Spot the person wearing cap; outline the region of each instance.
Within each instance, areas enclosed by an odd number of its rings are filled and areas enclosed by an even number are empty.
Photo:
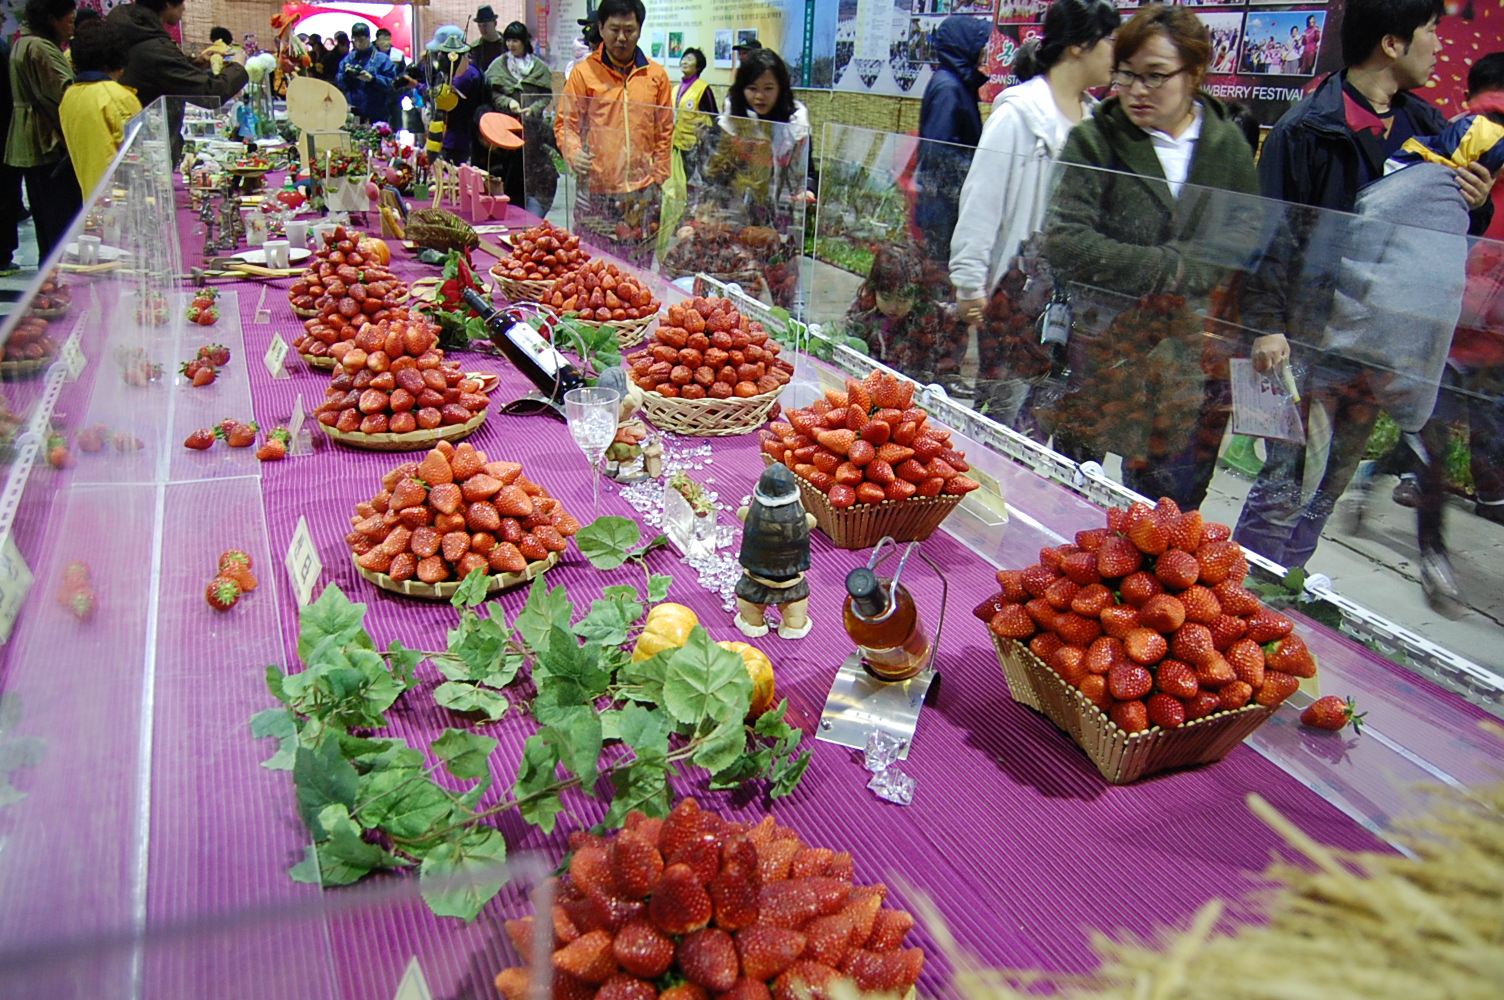
[[[475,19],[481,37],[469,47],[470,62],[480,74],[484,75],[494,61],[507,51],[505,40],[497,28],[497,16],[491,5],[485,5],[478,8]]]
[[[582,239],[593,240],[600,248],[640,263],[650,260],[659,223],[661,186],[670,178],[673,127],[673,89],[665,68],[647,58],[638,45],[646,10],[641,0],[603,0],[596,12],[603,40],[601,46],[573,70],[564,86],[554,129],[560,151],[579,179],[577,214],[585,223]]]
[[[471,47],[465,40],[463,31],[454,25],[440,26],[427,46],[431,76],[430,91],[434,111],[429,126],[429,148],[433,149],[436,134],[443,136],[436,151],[448,162],[461,165],[469,160],[472,142],[472,120],[484,86],[483,78],[471,62],[469,55]]]
[[[390,59],[372,44],[370,26],[362,20],[351,28],[352,47],[339,66],[337,85],[345,94],[352,110],[366,123],[388,120],[390,100],[394,92],[395,69]]]

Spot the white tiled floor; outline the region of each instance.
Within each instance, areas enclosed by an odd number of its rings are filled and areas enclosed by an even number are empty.
[[[18,227],[19,245],[13,257],[14,263],[22,269],[19,274],[0,278],[0,316],[8,315],[15,305],[15,298],[26,290],[35,277],[38,260],[34,229],[29,218]]]

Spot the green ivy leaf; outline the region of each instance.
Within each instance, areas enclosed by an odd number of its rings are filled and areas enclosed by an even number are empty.
[[[369,813],[381,817],[374,824],[392,835],[411,842],[420,842],[431,839],[433,831],[448,825],[458,817],[450,794],[430,779],[416,775],[409,775],[410,781],[388,796],[375,802]],[[405,849],[417,854],[422,852],[410,844],[404,844]]]
[[[603,822],[608,827],[619,827],[625,822],[627,814],[634,809],[639,810],[649,817],[663,817],[668,815],[670,806],[666,771],[664,767],[645,763],[612,773],[612,779],[615,793]]]
[[[272,757],[262,762],[262,767],[277,770],[291,770],[294,764],[298,742],[298,733],[296,719],[292,713],[285,708],[269,708],[252,717],[251,726],[253,738],[275,738],[280,741],[278,750]]]
[[[478,734],[447,727],[440,736],[430,744],[430,748],[437,757],[445,762],[449,772],[457,778],[466,779],[480,778],[490,775],[488,759],[499,744],[496,739]]]
[[[661,651],[646,660],[626,663],[617,673],[618,691],[622,697],[648,704],[659,705],[663,704],[663,681],[669,669],[668,662],[677,650],[670,649]]]
[[[737,757],[731,765],[711,777],[710,787],[715,790],[721,790],[739,787],[745,783],[766,773],[773,762],[774,757],[771,749],[763,748],[751,753],[745,753]]]
[[[387,649],[387,654],[392,674],[402,682],[405,690],[410,690],[417,685],[415,670],[425,657],[422,651],[408,649],[397,640],[392,640]]]
[[[506,716],[510,708],[510,702],[502,692],[473,684],[455,681],[449,681],[439,685],[434,691],[434,699],[436,703],[455,712],[465,713],[479,712],[489,721],[497,721]]]
[[[13,693],[0,694],[0,735],[4,735],[14,729],[20,722],[23,712],[23,704],[20,696]],[[635,587],[631,596],[635,596]]]
[[[266,680],[269,691],[278,701],[287,706],[291,707],[292,699],[286,690],[284,673],[279,666],[274,664],[267,667],[265,673]]]
[[[319,861],[316,847],[311,845],[305,848],[305,858],[288,871],[290,876],[296,882],[308,884],[321,884],[321,877]]]
[[[480,619],[471,612],[466,612],[469,621],[462,621],[460,628],[448,632],[448,653],[459,660],[464,667],[464,672],[451,660],[439,660],[438,667],[449,679],[477,681],[502,671],[510,632],[503,623],[493,618]],[[515,677],[515,668],[511,671]]]
[[[648,603],[656,604],[666,599],[672,582],[672,577],[664,574],[651,574],[648,579]]]
[[[317,818],[319,824],[328,834],[327,839],[317,845],[317,858],[321,885],[332,886],[351,884],[374,870],[402,866],[406,863],[375,845],[367,843],[362,839],[362,828],[355,823],[344,806],[331,803],[320,811]]]
[[[644,607],[638,602],[619,599],[603,599],[592,602],[590,612],[573,628],[576,634],[603,647],[619,646],[627,642],[632,625],[643,615]]]
[[[542,648],[551,630],[556,627],[561,628],[567,632],[571,626],[574,610],[562,585],[550,591],[543,577],[539,576],[533,581],[526,604],[513,621],[514,627],[528,647],[537,650]]]
[[[299,746],[296,751],[293,772],[298,810],[305,824],[318,840],[327,835],[319,823],[320,811],[332,804],[342,805],[347,811],[354,806],[359,778],[353,766],[343,757],[337,740],[327,737],[314,746]]]
[[[534,679],[539,689],[539,700],[544,701],[545,688],[564,689],[568,692],[552,700],[557,704],[571,704],[589,701],[605,693],[611,682],[610,672],[600,667],[602,656],[600,644],[590,640],[582,646],[571,631],[555,626],[539,648],[540,656],[534,668]]]
[[[707,719],[719,723],[735,720],[739,723],[749,710],[753,687],[751,678],[740,656],[715,644],[703,626],[696,625],[687,642],[669,657],[663,683],[663,704],[679,722],[698,728]]]
[[[580,778],[582,789],[589,794],[597,776],[597,765],[603,743],[601,720],[593,706],[578,705],[551,710],[547,723],[541,732],[544,741],[556,749],[558,758],[569,771]]]
[[[432,911],[439,916],[457,917],[468,922],[474,919],[487,902],[505,886],[510,876],[505,866],[506,846],[502,834],[493,827],[480,826],[458,843],[443,843],[426,854],[420,869],[420,891]]]
[[[617,738],[633,749],[639,760],[666,760],[669,748],[670,724],[662,713],[650,711],[639,705],[632,704],[625,707],[616,713]]]
[[[605,571],[617,568],[627,560],[631,547],[637,543],[640,537],[640,531],[635,521],[624,517],[604,516],[581,528],[574,537],[575,544],[596,569]]]
[[[373,649],[373,644],[363,628],[366,605],[350,601],[336,584],[328,584],[316,602],[304,607],[300,613],[300,632],[297,650],[299,657],[311,666],[317,661],[319,649],[336,648],[356,644]]]
[[[755,722],[753,728],[756,736],[778,740],[785,739],[795,731],[795,727],[790,726],[785,720],[789,702],[785,698],[763,713]]]
[[[41,738],[34,736],[18,736],[0,742],[0,775],[8,775],[11,771],[24,767],[33,767],[42,763],[46,754],[47,742]]]
[[[795,790],[807,769],[811,759],[811,753],[805,750],[792,764],[776,760],[770,777],[771,781],[770,797],[775,799],[787,796]]]
[[[488,592],[488,570],[481,568],[477,568],[469,573],[460,584],[450,602],[455,608],[473,608],[485,602]]]
[[[557,783],[557,768],[560,760],[557,748],[546,742],[540,734],[533,734],[526,742],[512,793],[514,799],[521,799]],[[518,807],[520,814],[525,821],[538,827],[546,834],[553,832],[556,815],[564,809],[559,793],[555,791],[521,803]]]
[[[718,724],[692,756],[692,763],[713,773],[719,772],[733,764],[743,753],[747,744],[745,727],[741,719],[730,719]]]

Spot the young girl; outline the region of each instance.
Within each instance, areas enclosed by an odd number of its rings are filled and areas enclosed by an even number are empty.
[[[957,326],[955,311],[948,301],[948,287],[943,273],[927,261],[925,255],[915,246],[891,245],[879,248],[867,277],[846,315],[846,334],[865,341],[872,358],[926,385],[955,378],[960,367],[950,347],[956,336]]]

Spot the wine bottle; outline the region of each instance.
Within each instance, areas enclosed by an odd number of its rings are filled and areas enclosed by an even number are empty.
[[[463,294],[466,303],[480,315],[491,335],[491,340],[505,357],[510,361],[552,402],[561,405],[566,391],[585,386],[585,379],[570,361],[527,322],[498,309],[472,289],[464,289]]]
[[[884,681],[902,681],[917,675],[926,666],[931,650],[931,645],[913,598],[901,584],[879,577],[868,567],[857,567],[846,578],[847,599],[844,605],[844,627],[858,648],[864,668],[875,677]]]

